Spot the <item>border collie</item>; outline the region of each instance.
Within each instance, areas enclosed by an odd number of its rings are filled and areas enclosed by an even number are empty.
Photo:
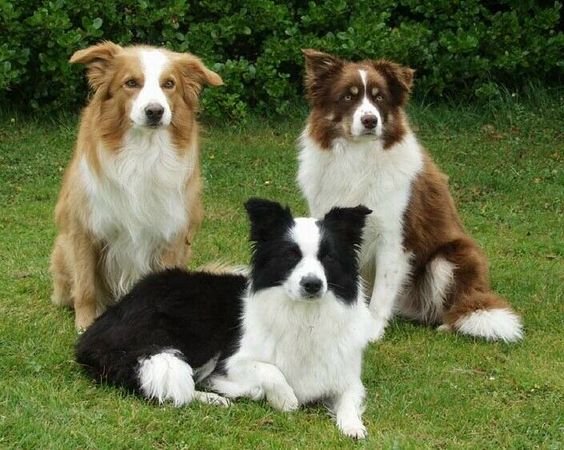
[[[318,218],[335,206],[365,205],[373,211],[367,220],[360,257],[362,275],[371,290],[370,307],[379,325],[375,335],[382,336],[387,323],[395,312],[413,320],[489,340],[517,341],[523,336],[520,318],[511,308],[507,301],[491,291],[486,256],[464,230],[448,187],[447,179],[418,142],[410,128],[404,109],[413,81],[413,70],[385,60],[351,62],[314,50],[304,50],[306,67],[305,85],[311,111],[300,141],[298,183],[308,202],[311,214]]]
[[[126,293],[140,277],[156,269],[185,265],[190,255],[191,241],[202,220],[197,114],[199,92],[204,85],[222,85],[220,76],[207,69],[197,57],[146,46],[124,47],[106,42],[75,52],[69,62],[86,64],[89,83],[94,93],[82,115],[78,137],[73,157],[66,171],[55,212],[58,233],[51,258],[51,269],[54,285],[52,299],[55,304],[73,306],[75,310],[75,325],[79,331],[87,327],[104,308]]]
[[[94,379],[125,387],[159,402],[168,400],[179,406],[194,400],[226,405],[229,398],[248,397],[256,400],[264,398],[275,408],[284,411],[292,411],[302,404],[324,400],[334,415],[341,431],[351,437],[364,438],[366,431],[361,419],[364,390],[361,380],[362,353],[372,336],[375,324],[362,292],[358,269],[357,252],[368,209],[362,206],[351,208],[333,208],[320,220],[308,218],[293,218],[289,209],[271,201],[252,199],[245,204],[251,223],[252,258],[249,277],[240,274],[191,272],[175,269],[150,275],[140,281],[121,302],[107,310],[80,338],[76,352],[76,359]],[[215,393],[206,393],[194,390],[199,382]]]

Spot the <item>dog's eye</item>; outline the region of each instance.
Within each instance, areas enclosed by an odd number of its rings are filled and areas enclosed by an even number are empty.
[[[352,100],[352,95],[348,94],[349,95],[345,95],[343,99],[346,101],[347,101],[347,102]]]
[[[138,84],[136,80],[134,79],[130,79],[125,82],[125,86],[129,88],[134,88],[138,87]]]
[[[171,89],[174,88],[175,84],[176,83],[172,80],[168,80],[163,84],[163,88],[167,89]]]
[[[383,101],[383,96],[379,94],[375,96],[375,100],[379,102]]]

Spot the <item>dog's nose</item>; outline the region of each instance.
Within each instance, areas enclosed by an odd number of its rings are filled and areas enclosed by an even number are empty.
[[[144,111],[147,118],[149,122],[154,123],[158,122],[162,118],[164,111],[164,107],[157,103],[152,103],[148,105],[147,105]]]
[[[376,115],[368,114],[361,117],[361,122],[363,126],[367,129],[373,129],[377,126],[378,122],[378,119]]]
[[[300,284],[303,290],[307,295],[314,296],[319,293],[323,285],[322,281],[318,278],[310,275],[311,276],[306,276],[301,279]]]

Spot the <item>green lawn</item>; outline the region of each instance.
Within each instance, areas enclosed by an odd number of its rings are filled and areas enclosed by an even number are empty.
[[[72,312],[51,306],[48,259],[55,232],[52,215],[63,168],[69,159],[76,132],[77,117],[50,122],[2,114],[0,126],[0,448],[354,448],[562,448],[563,427],[564,355],[563,336],[563,197],[564,101],[561,95],[551,100],[521,103],[514,99],[490,108],[418,106],[410,108],[420,138],[448,175],[468,230],[483,245],[490,259],[493,284],[524,316],[526,339],[518,345],[493,344],[450,335],[398,320],[390,326],[383,341],[370,347],[366,354],[363,377],[367,392],[365,419],[370,438],[357,444],[341,436],[323,408],[315,406],[290,414],[275,412],[267,404],[241,401],[226,409],[196,404],[181,409],[150,404],[120,390],[92,385],[73,361],[74,330]],[[295,183],[296,163],[295,143],[305,114],[299,113],[296,119],[280,123],[259,120],[239,128],[207,124],[202,139],[206,218],[195,245],[194,266],[218,259],[236,263],[248,261],[247,226],[242,204],[248,196],[262,196],[288,203],[299,214],[307,212]]]

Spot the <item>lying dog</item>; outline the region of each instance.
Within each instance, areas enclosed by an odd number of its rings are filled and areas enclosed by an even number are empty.
[[[362,353],[374,330],[373,319],[362,294],[358,271],[357,251],[368,208],[333,208],[323,219],[293,218],[289,210],[276,203],[252,198],[246,204],[251,223],[251,239],[253,246],[250,276],[225,273],[188,272],[176,269],[147,276],[117,305],[107,310],[81,337],[77,345],[76,359],[94,379],[125,387],[160,402],[169,400],[178,406],[196,400],[211,403],[227,404],[225,397],[195,390],[195,384],[203,383],[213,391],[229,398],[246,397],[257,399],[265,397],[272,406],[282,411],[292,411],[300,405],[326,399],[342,433],[357,438],[364,438],[366,431],[361,419],[364,390],[361,380]]]
[[[505,300],[490,290],[486,257],[464,230],[448,188],[447,179],[419,144],[409,126],[404,109],[412,84],[414,70],[383,60],[375,61],[349,62],[318,51],[305,50],[306,70],[305,84],[311,111],[301,138],[298,181],[313,216],[320,217],[335,206],[365,205],[373,210],[367,221],[361,252],[361,268],[363,277],[372,289],[370,307],[379,323],[378,335],[382,335],[387,323],[395,311],[410,319],[490,340],[516,341],[522,337],[522,326],[519,317]]]
[[[145,46],[121,47],[110,41],[76,52],[69,62],[87,65],[89,83],[94,93],[82,116],[74,155],[66,171],[55,212],[58,233],[51,259],[51,271],[54,283],[53,300],[55,304],[73,306],[75,310],[75,324],[78,330],[86,329],[105,307],[127,292],[140,277],[156,269],[185,265],[190,255],[190,244],[202,218],[197,115],[199,92],[204,85],[222,85],[221,77],[206,68],[196,56]]]

